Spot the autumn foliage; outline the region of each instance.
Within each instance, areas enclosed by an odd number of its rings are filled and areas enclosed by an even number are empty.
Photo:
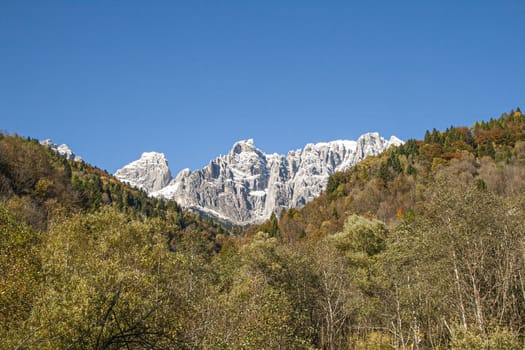
[[[410,140],[375,157],[369,157],[347,172],[332,174],[322,195],[302,208],[282,211],[260,226],[246,229],[226,228],[185,211],[175,203],[149,198],[145,193],[121,183],[106,172],[81,162],[67,161],[33,140],[0,134],[0,344],[2,349],[425,349],[523,349],[525,333],[525,195],[525,118],[518,109],[495,119],[472,126],[427,131],[422,140]]]

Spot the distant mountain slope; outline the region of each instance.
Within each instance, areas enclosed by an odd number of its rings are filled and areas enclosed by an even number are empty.
[[[69,160],[82,161],[82,158],[74,153],[69,147],[67,144],[62,144],[58,145],[53,143],[51,139],[47,139],[39,141],[40,144],[49,148],[56,152],[62,156]]]
[[[336,141],[306,145],[302,150],[289,151],[287,155],[267,154],[256,147],[252,139],[236,142],[227,155],[212,160],[205,168],[192,172],[188,169],[183,170],[166,186],[159,190],[155,190],[152,184],[166,183],[167,165],[161,154],[145,153],[140,159],[117,171],[115,175],[120,180],[149,191],[152,196],[174,200],[183,207],[239,225],[259,223],[269,218],[272,213],[278,213],[284,209],[299,208],[319,195],[325,189],[330,174],[348,169],[369,155],[376,155],[384,151],[391,145],[401,145],[402,141],[393,136],[388,141],[376,133],[363,134],[357,141]],[[154,163],[151,159],[159,160]]]
[[[188,230],[205,232],[211,235],[222,230],[218,225],[201,219],[195,214],[183,211],[175,202],[149,197],[145,191],[139,190],[119,181],[114,177],[106,172],[80,160],[66,145],[56,146],[50,140],[40,141],[0,133],[0,203],[4,206],[20,220],[39,230],[46,230],[54,218],[81,212],[94,212],[104,207],[113,207],[131,217],[161,218],[166,222],[172,222],[181,231]]]
[[[279,225],[273,229],[287,240],[293,240],[305,236],[321,236],[342,230],[345,221],[349,214],[353,213],[376,218],[390,224],[417,214],[417,208],[427,200],[423,194],[427,188],[440,182],[446,181],[449,187],[456,187],[459,183],[484,189],[503,197],[512,197],[521,196],[525,189],[525,115],[519,109],[503,114],[500,118],[476,123],[470,127],[451,127],[443,131],[431,130],[426,132],[423,140],[408,139],[402,146],[392,148],[375,157],[369,157],[355,166],[345,171],[335,173],[328,179],[326,190],[314,200],[308,203],[300,210],[291,209],[279,218]],[[263,231],[272,226],[272,222],[267,222],[262,225]],[[253,231],[256,232],[262,229],[254,226]]]

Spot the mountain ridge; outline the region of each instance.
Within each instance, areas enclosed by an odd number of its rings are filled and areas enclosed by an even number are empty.
[[[47,147],[62,156],[69,160],[73,160],[79,162],[83,160],[80,156],[75,154],[67,144],[60,144],[60,145],[53,143],[51,139],[47,138],[49,139],[40,140],[39,143],[41,145]]]
[[[284,209],[300,208],[320,194],[324,189],[331,174],[348,169],[369,155],[377,155],[392,145],[399,145],[404,142],[393,135],[387,140],[374,131],[362,135],[356,140],[339,140],[306,144],[303,149],[292,150],[284,154],[268,154],[256,147],[253,139],[237,140],[226,155],[218,156],[201,169],[193,170],[183,169],[173,178],[167,179],[169,169],[164,155],[156,152],[144,153],[140,159],[129,164],[118,170],[115,175],[118,179],[145,190],[150,196],[173,200],[183,207],[197,212],[206,214],[236,225],[260,223]],[[159,161],[152,165],[151,158],[155,158]]]

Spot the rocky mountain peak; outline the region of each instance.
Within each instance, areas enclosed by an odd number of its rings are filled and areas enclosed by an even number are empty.
[[[256,148],[255,149],[254,141],[253,139],[250,139],[246,140],[241,140],[235,143],[232,148],[229,154],[238,154],[246,152],[254,152]]]
[[[218,157],[202,169],[193,171],[186,169],[181,172],[172,180],[164,157],[145,154],[139,160],[129,164],[115,174],[118,178],[144,189],[153,196],[176,200],[182,207],[219,218],[228,222],[241,225],[259,223],[269,218],[273,212],[277,214],[282,210],[302,206],[319,195],[324,189],[330,175],[337,171],[344,171],[369,155],[376,155],[387,149],[391,145],[403,142],[393,136],[387,141],[377,133],[370,133],[360,136],[357,141],[343,140],[307,144],[303,149],[289,151],[286,155],[268,154],[255,147],[253,139],[237,141],[227,155]]]
[[[144,152],[138,160],[132,162],[116,172],[115,175],[118,179],[131,185],[144,190],[149,193],[160,190],[167,185],[172,178],[165,155],[163,153],[153,152]]]
[[[400,146],[401,145],[404,143],[402,140],[393,135],[392,135],[389,140],[390,145]]]
[[[51,139],[46,139],[44,140],[40,140],[39,142],[40,144],[49,148],[56,152],[62,156],[70,160],[81,161],[82,161],[82,158],[74,153],[69,147],[68,145],[64,144],[56,145],[58,144],[53,143]]]

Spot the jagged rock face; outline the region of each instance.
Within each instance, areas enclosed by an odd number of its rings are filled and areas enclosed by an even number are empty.
[[[163,153],[151,152],[144,152],[140,159],[133,162],[118,170],[115,175],[118,179],[131,185],[144,190],[149,193],[157,191],[165,187],[169,183],[172,178],[165,155]]]
[[[49,148],[56,152],[67,159],[72,160],[78,161],[82,161],[82,158],[79,156],[74,154],[74,152],[65,144],[58,145],[53,143],[51,139],[47,139],[39,141],[40,144]]]
[[[241,225],[259,223],[269,218],[272,213],[278,214],[282,209],[299,208],[316,197],[325,189],[329,176],[335,172],[346,170],[369,155],[377,155],[393,144],[398,145],[403,142],[393,136],[389,141],[381,137],[376,133],[369,133],[362,136],[356,141],[336,141],[306,145],[304,149],[290,152],[286,155],[266,154],[254,146],[253,140],[238,141],[227,155],[219,157],[209,163],[205,168],[192,172],[188,169],[183,170],[166,186],[160,189],[148,191],[151,195],[177,201],[181,206],[211,215],[235,224]],[[136,184],[142,183],[136,175]]]

